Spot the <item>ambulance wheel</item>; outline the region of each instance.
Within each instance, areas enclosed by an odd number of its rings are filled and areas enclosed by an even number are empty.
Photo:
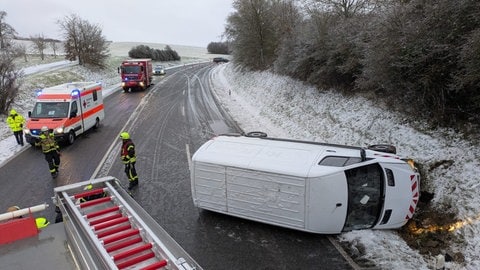
[[[244,136],[249,137],[253,137],[262,138],[267,137],[267,134],[263,132],[257,131],[252,131],[254,132],[249,132]]]
[[[93,129],[95,130],[98,129],[100,125],[100,121],[97,117],[96,120],[94,127],[93,125]]]
[[[378,144],[380,145],[372,145],[368,146],[369,151],[370,150],[374,150],[375,151],[387,153],[396,154],[396,147],[392,145],[382,144]]]
[[[75,139],[75,133],[72,131],[70,131],[68,135],[67,142],[70,146],[71,145],[74,143]]]

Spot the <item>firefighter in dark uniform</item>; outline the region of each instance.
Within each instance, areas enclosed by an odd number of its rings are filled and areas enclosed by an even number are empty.
[[[41,129],[41,133],[39,137],[39,141],[34,144],[37,146],[41,146],[41,147],[49,166],[49,170],[53,178],[56,178],[58,174],[58,170],[60,163],[60,159],[59,146],[55,140],[54,134],[49,132],[48,127],[44,126]]]
[[[135,146],[130,137],[129,133],[123,132],[119,135],[122,140],[121,159],[125,165],[125,172],[129,181],[128,189],[130,190],[138,185],[138,176],[135,167],[136,159]]]

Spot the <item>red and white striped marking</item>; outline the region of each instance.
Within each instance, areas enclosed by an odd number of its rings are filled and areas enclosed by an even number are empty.
[[[409,208],[409,212],[406,217],[406,219],[408,219],[412,218],[419,200],[419,192],[418,179],[416,175],[410,175],[411,185],[412,196],[412,200]]]

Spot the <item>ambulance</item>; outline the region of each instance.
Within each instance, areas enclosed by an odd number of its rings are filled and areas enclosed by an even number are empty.
[[[48,127],[49,131],[53,132],[57,141],[69,144],[73,144],[77,136],[92,128],[97,129],[104,118],[104,108],[101,83],[93,82],[70,82],[36,91],[37,97],[33,110],[28,112],[28,119],[24,128],[24,134],[27,142],[33,145],[38,140],[42,126]]]
[[[394,229],[402,227],[413,215],[420,196],[420,176],[416,169],[412,160],[401,158],[394,153],[393,146],[381,145],[366,148],[333,144],[256,136],[252,136],[248,135],[220,135],[203,144],[192,157],[191,178],[192,198],[195,206],[204,209],[260,222],[308,232],[327,234],[336,234],[347,231],[365,229]]]

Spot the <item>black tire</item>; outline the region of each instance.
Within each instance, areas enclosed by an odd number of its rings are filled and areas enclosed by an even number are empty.
[[[69,132],[67,139],[67,143],[70,145],[72,145],[74,143],[75,139],[75,134],[73,130]]]
[[[98,129],[100,126],[100,122],[99,118],[96,118],[96,121],[94,126],[93,127],[94,130]]]
[[[380,144],[376,145],[372,145],[368,146],[369,151],[370,150],[387,153],[396,154],[396,147],[392,145],[384,144]]]
[[[263,138],[267,137],[267,133],[259,131],[252,131],[254,132],[249,132],[244,136],[248,137]]]

